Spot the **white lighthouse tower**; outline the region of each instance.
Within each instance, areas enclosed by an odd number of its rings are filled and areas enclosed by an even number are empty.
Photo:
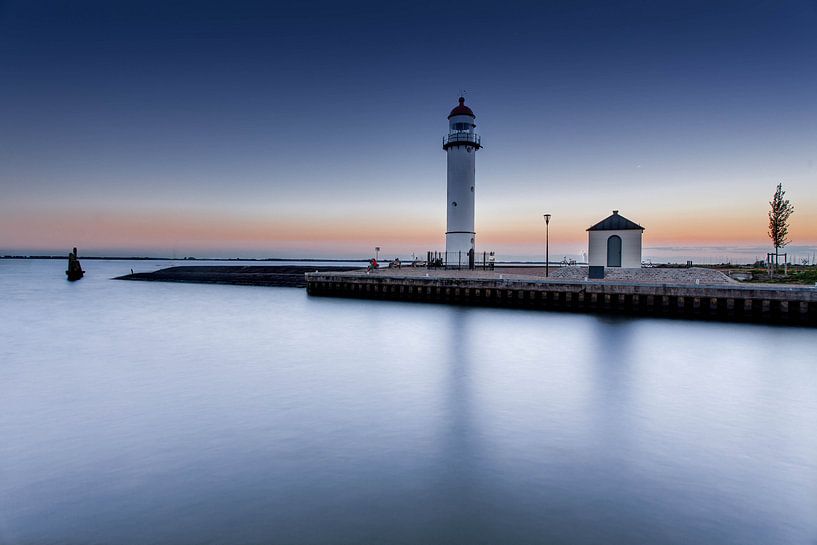
[[[452,109],[448,117],[449,123],[449,131],[443,142],[443,148],[447,153],[447,218],[446,241],[447,263],[452,264],[473,265],[475,250],[475,153],[481,146],[479,135],[475,131],[475,116],[472,110],[464,104],[465,99],[460,96],[458,105]]]

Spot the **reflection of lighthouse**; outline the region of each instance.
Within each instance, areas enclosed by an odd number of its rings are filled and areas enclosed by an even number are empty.
[[[446,248],[448,263],[456,263],[460,260],[462,264],[472,263],[475,244],[474,198],[475,194],[475,153],[481,147],[480,138],[475,131],[475,116],[471,109],[464,105],[464,97],[459,97],[459,104],[449,113],[449,132],[443,143],[443,148],[447,153],[447,215]]]

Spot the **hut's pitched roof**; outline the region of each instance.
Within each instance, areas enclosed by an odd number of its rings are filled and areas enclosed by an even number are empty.
[[[645,228],[634,222],[618,214],[618,210],[614,210],[612,215],[609,216],[603,220],[588,228],[587,231],[608,230],[644,230]]]

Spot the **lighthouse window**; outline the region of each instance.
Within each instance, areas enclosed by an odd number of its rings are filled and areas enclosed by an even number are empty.
[[[453,201],[452,204],[453,207],[457,207],[457,202],[455,201]]]
[[[474,186],[471,186],[470,189],[473,194],[474,191]]]
[[[470,128],[468,123],[454,123],[453,125],[453,129],[455,130],[462,131],[466,131]]]

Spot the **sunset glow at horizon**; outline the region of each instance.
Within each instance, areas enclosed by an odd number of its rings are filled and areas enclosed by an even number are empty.
[[[76,245],[84,255],[364,258],[380,245],[386,255],[421,255],[444,247],[446,169],[441,140],[447,129],[446,116],[464,87],[483,141],[476,165],[476,248],[510,258],[540,256],[544,235],[543,212],[551,213],[551,256],[580,256],[587,246],[587,228],[616,210],[645,227],[645,256],[724,255],[742,247],[749,258],[769,251],[765,214],[776,185],[781,182],[795,208],[790,231],[794,254],[817,251],[817,32],[817,5],[805,0],[755,5],[743,3],[559,4],[469,4],[469,10],[440,3],[280,6],[257,2],[217,3],[11,1],[0,7],[0,60],[10,76],[0,91],[4,130],[0,132],[0,254],[63,254]],[[452,44],[451,18],[455,17],[469,45],[466,51]]]

